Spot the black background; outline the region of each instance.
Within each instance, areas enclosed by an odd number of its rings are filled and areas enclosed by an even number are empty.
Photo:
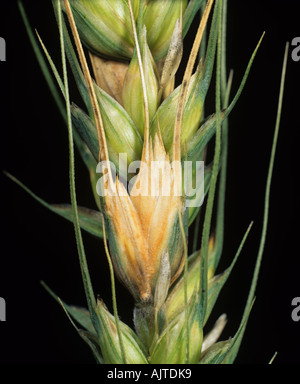
[[[225,238],[224,251],[220,269],[228,266],[250,221],[254,220],[254,226],[238,262],[220,297],[212,316],[212,321],[225,311],[230,319],[222,337],[233,336],[239,325],[250,284],[260,239],[264,201],[264,192],[276,113],[283,55],[286,42],[300,35],[299,15],[300,9],[298,0],[247,2],[230,0],[228,26],[228,68],[234,68],[233,94],[237,88],[252,52],[262,33],[267,31],[244,91],[230,118],[230,135]],[[1,189],[0,296],[7,301],[7,322],[0,322],[0,363],[41,363],[69,364],[95,363],[88,348],[77,335],[63,311],[42,287],[39,281],[44,280],[62,299],[71,304],[85,305],[73,228],[71,224],[42,207],[1,173]],[[292,299],[300,296],[299,271],[299,198],[298,194],[299,108],[300,62],[292,61],[290,48],[282,118],[271,193],[268,236],[253,308],[237,362],[241,364],[267,364],[276,351],[275,364],[299,363],[300,323],[291,321]],[[15,2],[2,0],[0,7],[0,36],[5,38],[7,47],[7,62],[0,62],[1,106],[1,170],[6,170],[16,176],[37,194],[49,202],[69,202],[68,173],[67,131],[45,82],[33,53]],[[50,1],[43,2],[23,0],[32,26],[38,30],[56,64],[60,68],[58,33]],[[84,233],[84,240],[94,287],[111,309],[109,273],[101,242]],[[85,167],[77,155],[76,167],[79,204],[93,208],[94,204]],[[132,324],[132,299],[121,286],[117,285],[119,310],[122,320]],[[213,93],[208,96],[207,109],[213,111]],[[80,104],[76,89],[71,87],[71,98]]]

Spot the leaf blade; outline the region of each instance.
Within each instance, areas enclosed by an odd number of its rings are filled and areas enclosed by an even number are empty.
[[[100,238],[103,238],[102,225],[102,215],[100,212],[84,207],[78,207],[79,215],[79,219],[81,228],[93,235]],[[67,204],[51,204],[47,202],[35,194],[31,190],[15,177],[9,173],[5,171],[4,174],[19,186],[26,192],[34,199],[46,208],[73,223],[73,217],[71,205]]]
[[[283,101],[283,98],[285,82],[289,44],[287,42],[285,49],[282,70],[278,104],[277,115],[270,158],[265,191],[265,199],[263,220],[263,224],[257,258],[250,289],[242,320],[245,325],[240,331],[240,335],[237,339],[235,346],[231,348],[231,353],[228,357],[227,360],[229,364],[233,363],[237,355],[243,336],[253,301],[258,279],[266,239],[268,222],[270,193],[274,164],[280,124]]]

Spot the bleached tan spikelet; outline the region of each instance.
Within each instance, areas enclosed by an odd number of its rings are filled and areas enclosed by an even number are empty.
[[[129,66],[128,62],[110,60],[102,58],[96,55],[89,51],[90,58],[94,73],[95,78],[97,85],[101,88],[111,96],[121,105],[123,105],[122,95],[122,91],[125,77]]]
[[[155,285],[160,269],[161,259],[164,252],[168,252],[170,237],[176,217],[183,209],[183,204],[181,196],[176,196],[174,192],[176,190],[174,185],[176,178],[168,156],[164,148],[161,138],[157,134],[153,142],[149,140],[142,159],[140,170],[129,194],[118,178],[116,182],[116,196],[109,194],[105,197],[107,213],[112,223],[119,252],[119,263],[118,270],[122,281],[130,281],[131,291],[137,290],[139,298],[145,301],[149,300],[153,297]],[[171,279],[176,277],[182,270],[182,252],[172,264],[171,273]],[[157,191],[154,195],[152,190]],[[170,180],[170,183],[165,180]]]

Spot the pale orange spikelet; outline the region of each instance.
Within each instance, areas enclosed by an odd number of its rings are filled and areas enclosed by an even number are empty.
[[[181,197],[174,195],[174,180],[172,167],[160,137],[157,135],[154,140],[154,145],[150,139],[144,152],[140,171],[129,194],[119,180],[116,181],[116,196],[106,195],[106,211],[109,216],[115,232],[118,245],[118,258],[122,269],[131,281],[132,285],[138,289],[138,297],[143,300],[148,300],[152,297],[159,272],[162,254],[168,249],[170,235],[176,215],[183,209]],[[173,274],[182,266],[182,262],[174,269]],[[155,194],[151,193],[151,187],[155,190]],[[166,185],[170,182],[170,186]]]
[[[109,194],[105,197],[106,203],[106,212],[112,223],[118,244],[118,249],[121,260],[122,269],[126,274],[128,278],[133,284],[139,292],[142,297],[147,296],[149,289],[146,276],[146,271],[144,266],[147,253],[147,244],[144,237],[140,219],[139,218],[135,208],[123,184],[117,178],[116,183],[116,193],[114,196]]]

